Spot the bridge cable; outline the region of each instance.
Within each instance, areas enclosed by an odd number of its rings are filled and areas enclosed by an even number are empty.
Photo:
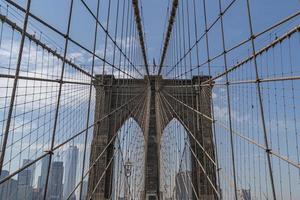
[[[173,26],[176,16],[178,4],[178,0],[173,0],[172,6],[168,23],[168,25],[165,37],[164,39],[165,39],[162,50],[162,55],[161,55],[159,67],[158,74],[159,76],[161,73],[162,69],[166,55],[169,44],[170,38],[173,30]]]
[[[149,74],[149,70],[147,58],[146,49],[144,37],[144,34],[142,26],[141,17],[140,13],[138,0],[132,0],[132,4],[134,9],[135,19],[138,32],[140,44],[142,51],[144,61],[145,69],[149,79],[150,72]]]

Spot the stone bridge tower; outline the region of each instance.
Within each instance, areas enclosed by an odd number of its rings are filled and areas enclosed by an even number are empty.
[[[148,78],[134,80],[130,79],[116,79],[111,75],[100,75],[96,78],[103,81],[96,81],[94,85],[96,89],[95,126],[93,135],[93,139],[91,149],[90,163],[95,163],[89,176],[88,191],[88,196],[92,194],[92,200],[104,200],[110,198],[112,191],[112,171],[113,167],[107,167],[108,163],[112,160],[114,142],[108,143],[113,140],[114,136],[125,121],[130,117],[134,118],[143,130],[145,141],[145,188],[143,196],[139,199],[155,200],[160,198],[159,184],[160,154],[160,140],[164,129],[173,118],[177,118],[183,125],[189,133],[190,145],[196,154],[192,158],[192,182],[198,198],[210,200],[216,199],[211,185],[207,180],[207,175],[216,189],[216,170],[205,154],[203,148],[205,149],[210,158],[214,159],[214,147],[212,135],[212,126],[211,121],[201,115],[191,112],[191,108],[206,116],[211,117],[211,91],[210,87],[199,87],[200,83],[210,78],[206,76],[196,76],[191,79],[179,80],[164,79],[160,76],[151,76]],[[101,176],[103,176],[102,181],[98,182]],[[203,166],[204,170],[200,168],[200,164]],[[103,155],[99,158],[101,151]],[[197,145],[196,140],[199,141]]]

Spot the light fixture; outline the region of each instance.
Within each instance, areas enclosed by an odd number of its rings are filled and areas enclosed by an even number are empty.
[[[131,175],[132,166],[133,166],[131,162],[129,160],[129,158],[128,158],[124,165],[125,169],[125,173],[126,177],[130,177]]]

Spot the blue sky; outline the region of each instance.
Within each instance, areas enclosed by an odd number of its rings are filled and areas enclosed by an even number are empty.
[[[300,130],[299,122],[294,119],[294,112],[297,120],[300,116],[299,109],[299,80],[293,82],[262,84],[264,105],[266,106],[266,114],[267,128],[270,135],[274,134],[271,141],[275,150],[285,156],[288,154],[286,144],[290,144],[290,156],[293,161],[297,160],[295,140],[295,129]],[[256,91],[254,86],[231,86],[233,120],[234,129],[263,144]],[[299,67],[300,62],[299,51],[299,35],[295,34],[290,40],[291,48],[287,42],[284,43],[258,58],[259,69],[263,78],[287,76],[295,76],[300,74]],[[149,64],[152,64],[153,57],[159,63],[161,47],[166,24],[166,12],[171,0],[141,0],[143,20]],[[60,133],[55,144],[61,142],[82,129],[85,124],[81,122],[86,118],[81,114],[86,112],[88,90],[88,86],[71,86],[65,88],[60,119],[71,119],[67,125],[58,124]],[[296,12],[300,10],[300,4],[298,0],[250,0],[254,33],[258,33]],[[37,105],[31,105],[30,101],[36,96],[42,99],[38,103],[47,107],[43,111],[44,117],[34,112],[33,117],[40,117],[39,121],[30,128],[23,124],[31,119],[27,116],[18,118],[15,123],[23,128],[28,132],[40,124],[44,129],[35,131],[32,137],[36,138],[42,131],[43,141],[50,137],[48,130],[52,130],[53,126],[42,122],[52,119],[57,91],[57,83],[39,86],[43,89],[27,90],[35,94],[27,98],[19,97],[18,102],[26,102],[30,109]],[[238,0],[224,16],[225,35],[227,49],[249,37],[249,30],[247,22],[245,0]],[[46,21],[65,34],[70,0],[32,0],[31,12]],[[72,19],[70,36],[91,51],[93,47],[94,22],[92,18],[79,0],[74,0],[74,10]],[[63,54],[64,38],[31,19],[29,28],[29,32],[34,33],[48,45]],[[5,69],[8,63],[12,32],[5,28],[1,45],[1,73],[8,73],[13,74],[20,37],[17,33],[14,37],[16,41],[13,47],[13,58],[10,70]],[[252,187],[257,188],[260,181],[258,172],[252,169],[265,167],[265,159],[259,164],[244,160],[246,155],[237,160],[238,168],[251,167],[248,175],[239,170],[237,174],[246,177],[240,181],[240,187]],[[216,86],[213,91],[214,98],[216,119],[228,125],[228,114],[225,89],[221,86]],[[299,25],[300,19],[298,17],[258,38],[255,43],[258,50],[268,43],[297,25]],[[220,155],[220,161],[224,164],[223,168],[225,172],[230,172],[230,163],[228,163],[229,149],[228,132],[218,126],[217,133]],[[90,71],[91,55],[71,43],[68,49],[67,56],[86,69]],[[209,33],[210,53],[211,57],[218,55],[222,50],[219,24]],[[230,67],[249,55],[250,44],[247,44],[228,54],[228,63]],[[230,81],[255,79],[254,70],[248,70],[252,63],[248,63],[234,73],[229,75]],[[218,1],[207,0],[207,8],[208,26],[212,23],[218,14]],[[41,76],[45,78],[59,78],[61,62],[47,67],[45,71],[41,70]],[[25,62],[29,52],[28,43],[25,48],[23,66],[25,70],[22,75],[35,76],[33,64],[35,59],[29,59],[28,70]],[[196,1],[197,6],[198,36],[204,32],[204,20],[201,1]],[[108,1],[102,0],[99,20],[106,27]],[[223,58],[219,58],[211,63],[213,67],[212,75],[216,75],[224,70]],[[101,57],[104,52],[104,32],[100,29],[97,40],[97,51]],[[288,166],[274,158],[275,172],[283,171],[283,177],[288,175]],[[68,66],[65,79],[73,78],[84,82],[90,80],[75,73]],[[116,8],[116,0],[112,4],[109,32],[114,33]],[[236,137],[236,150],[245,154],[249,152],[243,148],[253,148]],[[298,170],[292,169],[292,181],[296,183],[293,187],[293,192],[299,197],[297,190],[299,186]],[[202,39],[199,43],[200,49],[200,63],[206,60],[205,43]],[[37,51],[37,58],[39,65],[47,61],[40,50],[32,49]],[[38,156],[43,150],[40,146],[46,148],[48,144],[37,144],[33,154]],[[12,11],[7,15],[13,19],[21,19],[24,14]],[[85,0],[94,14],[96,11],[96,0]],[[112,44],[111,40],[108,44],[108,51],[107,60],[112,61]],[[286,188],[288,184],[287,179],[276,177],[276,187],[280,187],[280,178]],[[95,73],[100,73],[102,62],[97,59]],[[21,161],[14,160],[11,167],[15,170],[20,166]],[[117,42],[124,45],[125,38],[117,34]],[[6,92],[11,92],[6,87],[2,87],[1,97],[4,97]],[[197,66],[196,57],[194,53],[191,60],[192,66]],[[264,154],[255,150],[250,153],[257,153],[258,159],[262,159]],[[208,69],[206,64],[199,73],[208,74]],[[1,13],[5,14],[5,3],[1,0]],[[3,107],[0,111],[0,120],[5,119]],[[223,8],[229,4],[231,0],[223,0],[222,4]],[[12,82],[2,79],[1,83],[11,86]],[[195,42],[196,38],[191,27],[192,32],[191,43]],[[28,111],[26,106],[21,108],[17,113]],[[232,181],[229,176],[229,181],[224,179],[224,186]],[[16,1],[24,6],[25,0]],[[184,71],[182,64],[176,69]],[[79,145],[83,138],[81,137],[76,140]],[[199,70],[194,70],[192,74],[197,75]],[[292,57],[292,66],[289,59],[289,53]],[[30,82],[21,82],[21,84],[28,84],[32,86]],[[107,73],[111,72],[111,68],[107,67]],[[224,79],[219,79],[219,83],[224,83]],[[284,188],[285,192],[282,196],[289,196]],[[192,8],[191,0],[188,8]],[[15,140],[21,136],[16,134]],[[47,93],[46,97],[39,94]],[[16,21],[20,26],[22,21]],[[131,71],[132,75],[140,77]],[[0,102],[4,106],[3,98]],[[286,116],[279,114],[286,112]],[[25,91],[20,89],[20,94]],[[294,103],[297,108],[292,108]],[[143,71],[144,67],[138,68]],[[88,137],[91,137],[91,130]],[[279,135],[279,140],[275,136]]]
[[[153,57],[158,62],[165,29],[166,17],[166,12],[170,4],[170,0],[142,0],[141,4],[143,8],[144,30],[146,34],[146,41],[148,48],[148,58],[151,65]],[[295,0],[288,1],[276,0],[251,0],[254,33],[259,32],[299,10],[299,1]],[[32,12],[48,22],[60,31],[65,32],[67,22],[69,1],[51,0],[42,0],[44,1],[32,0]],[[245,16],[245,1],[237,1],[224,18],[225,33],[227,37],[226,44],[230,47],[244,39],[249,32],[247,25],[247,19]],[[76,40],[80,42],[90,49],[93,43],[91,39],[93,34],[94,25],[92,22],[92,18],[78,1],[74,1],[74,17],[71,26],[71,35]],[[215,20],[218,13],[218,1],[207,1],[207,16],[209,25]],[[107,7],[108,1],[101,1],[100,20],[103,24],[106,24]],[[42,28],[41,31],[46,32],[61,47],[64,41],[51,31]],[[203,32],[203,12],[198,12],[199,32],[200,36]],[[211,48],[215,47],[216,52],[220,49],[220,36],[211,42]],[[96,1],[85,0],[95,14],[96,11]],[[226,0],[222,2],[223,7],[227,6],[230,1]],[[214,37],[220,32],[213,30],[211,35]],[[298,23],[296,21],[287,27],[290,27]],[[24,5],[24,0],[17,0],[22,4]],[[110,29],[113,30],[114,25],[110,24]],[[112,1],[112,6],[114,7],[116,1]],[[112,8],[111,12],[113,14],[116,9]],[[111,21],[112,23],[114,18],[112,14]],[[215,54],[212,51],[212,56]],[[192,5],[191,0],[190,7]]]

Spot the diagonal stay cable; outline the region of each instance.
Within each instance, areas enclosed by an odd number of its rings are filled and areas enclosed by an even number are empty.
[[[143,56],[145,66],[148,77],[149,79],[149,70],[148,66],[146,50],[144,37],[144,33],[142,27],[140,12],[138,2],[138,0],[132,0],[133,7],[134,9],[135,19],[137,27],[139,38],[141,48]]]
[[[101,181],[106,173],[107,170],[110,166],[116,154],[119,150],[120,149],[116,150],[111,158],[108,163],[101,175],[95,186],[93,190],[87,199],[90,200],[92,200],[92,198],[98,187],[101,182]]]
[[[206,176],[206,177],[214,191],[218,197],[219,198],[220,198],[220,194],[216,187],[213,183],[211,179],[210,179],[208,174],[207,173],[205,169],[197,157],[195,152],[194,151],[191,147],[190,144],[187,143],[188,146],[192,154],[196,160],[198,164],[202,170],[203,172]]]
[[[125,108],[126,110],[129,114],[129,116],[133,116],[138,115],[142,118],[143,116],[143,112],[138,113],[140,112],[139,111],[143,110],[144,106],[145,108],[146,101],[140,101],[135,107],[133,111],[129,110],[130,109]],[[121,158],[121,165],[124,169],[126,171],[124,159],[124,154],[122,148],[121,143],[119,136],[119,134],[116,134],[120,131],[116,131],[118,132],[113,136],[117,138],[118,148],[120,150]],[[128,131],[131,128],[132,124],[131,122],[128,128],[127,126],[126,132],[121,139],[124,142],[125,137],[127,137]],[[126,183],[128,187],[129,192],[129,196],[131,196],[131,190],[129,181],[127,175],[126,178]],[[135,140],[131,140],[129,144],[129,146],[131,146]],[[140,108],[139,108],[141,104],[142,107],[142,108]],[[145,102],[142,104],[140,103]],[[125,156],[126,158],[126,153]],[[136,139],[135,137],[134,139]]]
[[[209,176],[203,166],[199,160],[196,156],[195,152],[193,150],[188,143],[189,148],[191,151],[193,156],[195,157],[198,164],[203,172],[206,176],[207,179],[211,185],[214,190],[214,191],[219,198],[220,196],[220,195],[218,191],[209,177]],[[163,95],[164,100],[168,105],[171,110],[172,108],[172,110],[175,114],[178,118],[179,117],[177,113],[172,106],[166,99]],[[180,122],[185,126],[186,126],[184,122],[179,118]]]
[[[39,40],[33,35],[32,35],[27,32],[25,32],[25,36],[32,41],[43,48],[56,57],[61,60],[63,60],[64,59],[62,55],[60,55],[57,51],[52,49],[45,44],[43,43]],[[0,14],[0,20],[8,25],[12,28],[20,33],[24,32],[23,31],[23,29],[16,24],[5,16],[5,15]],[[65,59],[65,63],[69,64],[70,66],[75,68],[77,70],[90,77],[93,77],[95,80],[95,77],[82,69],[79,66],[67,59]]]
[[[272,25],[260,32],[256,34],[255,35],[254,37],[256,38],[270,31],[271,31],[281,25],[299,16],[300,15],[300,11],[298,11],[293,14]],[[205,36],[205,33],[203,33],[194,43],[191,47],[178,61],[168,72],[166,75],[170,74],[175,68],[175,67],[183,61],[185,57],[189,55],[189,54]],[[187,73],[207,64],[207,63],[217,59],[218,58],[222,56],[225,52],[222,52],[217,55],[202,63],[188,71],[184,72],[184,74],[182,74],[178,75],[178,77],[182,76]],[[234,46],[228,49],[226,49],[226,53],[228,53],[236,49],[245,44],[251,40],[251,38],[247,38]],[[211,29],[214,24],[216,24],[219,19],[219,17],[208,27],[208,31]],[[223,13],[224,15],[224,10]]]
[[[219,20],[221,16],[217,16],[217,17],[212,23],[204,32],[193,44],[183,55],[176,63],[168,72],[166,75],[170,74],[176,67],[179,64],[188,56],[193,49],[193,48],[197,47],[198,44],[214,26]],[[224,15],[230,7],[234,4],[236,0],[232,0],[228,6],[227,6],[223,12]],[[188,72],[187,70],[186,73]]]
[[[109,62],[101,57],[95,54],[93,54],[93,52],[85,47],[81,44],[76,41],[69,36],[68,39],[73,43],[86,51],[92,55],[93,55],[113,68],[114,68],[119,71],[120,71],[130,77],[135,79],[137,78],[133,77],[127,73],[125,71],[121,70],[114,65]],[[29,11],[29,16],[36,20],[47,27],[55,32],[61,36],[65,38],[66,36],[67,35],[63,33],[57,29],[41,19],[30,12]],[[19,10],[23,12],[25,12],[25,9],[21,6],[15,2],[10,0],[4,0],[7,2],[18,9]],[[124,53],[123,51],[120,51],[124,56],[127,60],[128,58]],[[136,69],[138,74],[141,76],[143,75]],[[104,31],[107,35],[108,33],[108,31],[104,29]],[[113,43],[114,43],[116,47],[116,44],[115,40]],[[69,64],[71,63],[65,62]],[[45,44],[43,47],[46,46]],[[103,26],[102,23],[101,25]],[[119,46],[118,49],[120,48]],[[91,76],[90,74],[89,76]]]
[[[185,123],[174,109],[173,107],[166,98],[165,96],[160,94],[160,99],[162,95],[164,101],[167,105],[165,106],[169,109],[167,109],[170,113],[172,116],[177,118],[187,131],[193,138],[200,147],[202,150],[212,162],[216,168],[216,166],[218,166],[215,162],[205,150],[203,147],[190,131],[186,124]],[[214,190],[219,197],[219,192],[217,191],[215,186],[213,184],[211,180],[208,176],[203,166],[201,164],[201,168],[206,176],[209,182],[210,183],[211,183]],[[199,162],[198,158],[197,161]],[[174,115],[175,112],[175,116]]]
[[[21,40],[19,46],[17,61],[15,73],[15,78],[13,82],[13,85],[12,89],[11,96],[8,113],[7,115],[7,119],[3,135],[4,135],[2,144],[1,148],[0,163],[0,175],[2,172],[3,164],[5,156],[6,149],[9,133],[12,117],[14,105],[17,93],[18,79],[18,77],[20,73],[22,58],[25,40],[26,38],[26,32],[28,24],[29,12],[31,4],[31,0],[28,0],[27,3],[26,7],[26,11],[23,24],[23,31],[21,36]]]
[[[178,5],[178,0],[173,0],[172,7],[168,23],[167,31],[165,36],[165,40],[163,45],[163,49],[160,62],[158,73],[158,75],[160,75],[162,70],[162,65],[163,67],[164,62],[167,52],[170,40],[171,35],[173,30],[173,26],[175,21]]]
[[[190,146],[188,143],[187,144],[193,155],[195,157],[198,164],[205,175],[207,179],[211,185],[214,191],[219,198],[220,196],[220,195],[218,191],[209,177],[209,176],[201,163],[197,157],[194,151]],[[185,124],[180,118],[177,113],[174,109],[173,107],[168,101],[164,95],[162,95],[163,99],[168,105],[168,106],[173,112],[179,120],[185,127],[186,128],[187,128]]]
[[[229,177],[227,177],[225,173],[223,174],[222,172],[222,174],[224,177],[229,179]],[[233,185],[229,185],[231,186],[232,189],[233,187]],[[170,108],[168,110],[170,113]],[[196,198],[198,199],[197,196]],[[182,123],[184,122],[180,122]],[[172,113],[171,114],[172,116]],[[176,116],[175,115],[175,117],[176,117]],[[183,124],[183,125],[184,125],[185,124]],[[233,183],[232,182],[232,184],[233,184]],[[193,186],[193,185],[192,184],[192,186]]]
[[[163,124],[167,124],[168,120],[167,114],[166,111],[166,106],[162,103],[161,98],[158,98],[161,116],[162,116]],[[182,163],[184,155],[186,149],[186,145],[185,145],[181,155],[180,156],[179,171],[180,171],[182,167]],[[199,200],[198,196],[195,189],[193,182],[190,179],[193,191],[193,192],[197,200]],[[184,186],[186,190],[186,193],[188,193],[187,184],[185,179],[182,181],[184,182]],[[174,132],[171,128],[170,134],[171,132],[171,135],[176,135],[176,131]],[[177,152],[180,152],[179,146],[178,146],[176,142]],[[185,143],[187,142],[185,137]],[[167,110],[170,112],[168,108]],[[177,183],[177,180],[176,181]]]
[[[83,176],[80,182],[74,187],[73,191],[72,191],[67,199],[69,199],[76,190],[80,185],[83,181],[85,177],[89,174],[92,169],[97,161],[100,159],[114,140],[118,135],[118,132],[116,132],[112,137],[110,140],[104,148],[99,154],[96,159],[95,159],[93,163],[91,163],[89,168],[85,174]],[[142,95],[140,99],[139,100],[139,101],[134,108],[133,111],[128,110],[128,112],[138,112],[139,109],[138,109],[142,102],[143,96]],[[124,109],[126,109],[126,106],[129,104],[126,104]],[[101,118],[100,120],[102,121]],[[119,110],[121,110],[120,108]]]
[[[209,79],[205,81],[200,85],[202,85],[210,83],[219,78],[240,67],[251,60],[255,58],[253,57],[260,55],[265,52],[272,48],[276,45],[280,43],[287,38],[289,38],[294,34],[300,31],[300,26],[297,26],[295,27],[280,37],[276,38],[273,42],[270,43],[266,46],[257,51],[256,51],[254,55],[251,55],[243,60],[242,61],[221,73],[216,76]],[[251,82],[253,80],[249,80],[249,81],[244,81],[247,83],[250,81]],[[290,77],[286,77],[287,80]],[[294,79],[296,79],[295,77]],[[243,82],[242,80],[241,82]]]
[[[116,39],[115,39],[109,34],[108,29],[107,29],[103,26],[99,20],[92,11],[89,7],[84,0],[81,0],[82,3],[88,11],[96,21],[97,23],[102,29],[106,34],[110,40],[111,40],[114,45],[121,53],[126,59],[135,70],[138,74],[142,76],[141,72],[140,72],[128,57],[123,51],[121,47],[117,44]]]
[[[196,141],[196,143],[201,149],[204,153],[209,159],[213,164],[214,166],[218,166],[217,165],[214,159],[212,158],[211,157],[209,154],[201,144],[192,133],[186,125],[181,119],[175,111],[174,111],[176,114],[176,116],[180,121],[183,125],[184,127],[192,138]],[[170,107],[169,102],[166,102],[169,108],[169,105]],[[169,111],[171,115],[172,115],[172,112]]]
[[[134,101],[137,97],[139,97],[144,94],[144,91],[142,91],[142,92],[138,94],[130,99],[125,103],[118,107],[117,108],[106,115],[104,116],[100,119],[96,121],[92,124],[66,140],[58,145],[54,147],[53,146],[53,151],[57,150],[58,149],[74,139],[81,135],[81,134],[86,132],[86,130],[88,130],[108,117],[117,112],[125,107],[130,103]],[[0,185],[14,176],[18,174],[18,173],[31,166],[38,161],[42,159],[46,156],[52,152],[46,151],[45,151],[46,153],[38,157],[34,160],[31,162],[29,162],[25,165],[9,175],[4,178],[0,180]]]
[[[297,168],[300,169],[300,165],[284,156],[281,155],[274,151],[270,149],[268,149],[264,146],[258,143],[250,138],[247,137],[243,134],[238,132],[234,130],[232,130],[234,134],[245,140],[250,143],[253,144],[262,149],[269,152],[271,154],[275,156]],[[191,110],[196,113],[202,116],[211,121],[213,121],[214,120],[210,117],[197,110],[196,110],[183,102],[179,100],[173,96],[166,92],[164,93],[179,103],[183,105]],[[215,123],[219,125],[225,129],[228,130],[230,129],[223,123],[215,120]]]
[[[168,110],[170,113],[169,106],[168,109],[164,108],[167,106],[162,102],[160,95],[159,98],[160,112],[162,112],[163,120],[165,124],[167,121],[167,117],[166,110]],[[185,138],[185,145],[182,153],[180,157],[179,170],[180,171],[182,167],[182,163],[184,155],[186,148],[186,142],[187,142]],[[199,200],[199,198],[196,191],[195,187],[188,173],[189,180],[191,184],[193,192],[197,200]],[[184,180],[184,184],[186,189],[187,190],[186,185],[186,180]],[[171,130],[171,133],[173,133],[173,130]],[[171,112],[170,114],[173,116]],[[175,181],[178,182],[178,180]],[[188,191],[185,192],[189,193],[188,192]],[[178,149],[177,150],[178,152]]]

